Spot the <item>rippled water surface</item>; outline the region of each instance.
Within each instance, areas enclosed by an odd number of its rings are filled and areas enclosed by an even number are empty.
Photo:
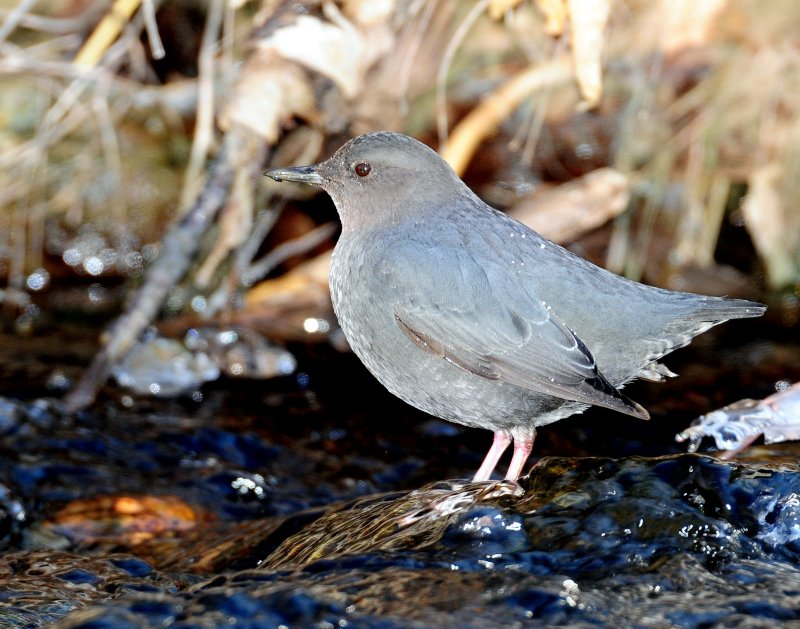
[[[800,446],[791,443],[756,447],[732,462],[683,452],[673,438],[694,416],[742,397],[768,396],[778,379],[798,379],[799,349],[789,341],[743,340],[736,324],[730,332],[703,337],[669,363],[682,377],[663,385],[633,385],[625,391],[649,408],[654,420],[645,422],[596,410],[543,429],[535,447],[536,466],[519,484],[466,482],[490,443],[490,434],[438,422],[411,410],[382,391],[353,358],[317,347],[299,351],[300,375],[267,381],[222,381],[204,386],[201,396],[164,400],[136,398],[108,386],[94,409],[73,416],[62,412],[58,397],[91,356],[93,346],[79,330],[58,330],[32,338],[0,337],[0,544],[0,627],[61,627],[475,627],[502,626],[775,627],[800,621]]]

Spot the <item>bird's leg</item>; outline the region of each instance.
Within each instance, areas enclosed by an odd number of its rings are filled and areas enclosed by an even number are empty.
[[[505,478],[507,480],[517,481],[521,475],[523,467],[530,455],[532,450],[535,437],[535,431],[532,431],[528,434],[514,434],[514,449],[512,459]]]
[[[473,481],[485,481],[489,479],[500,458],[503,453],[511,443],[511,437],[506,433],[502,431],[495,431],[493,442],[480,467],[473,478]]]

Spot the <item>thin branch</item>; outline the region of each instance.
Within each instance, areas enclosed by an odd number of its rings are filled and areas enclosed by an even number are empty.
[[[151,51],[151,55],[153,59],[162,59],[165,55],[165,50],[161,40],[155,16],[156,12],[154,0],[143,0],[142,6],[145,26]]]
[[[84,13],[74,17],[64,18],[55,18],[24,12],[15,25],[33,30],[58,35],[72,34],[85,31],[98,20],[98,16],[103,13],[103,3],[92,2]],[[5,16],[7,21],[20,7],[18,6],[11,10],[0,9],[0,16]]]
[[[116,0],[110,9],[88,38],[74,59],[74,63],[79,66],[92,67],[98,65],[103,55],[117,38],[140,4],[140,0]]]
[[[453,131],[447,143],[440,148],[441,155],[453,168],[458,173],[463,173],[481,141],[496,130],[499,124],[509,116],[520,103],[532,93],[557,84],[566,82],[573,77],[570,58],[564,56],[547,63],[535,65],[519,73],[486,98],[461,121]]]
[[[326,223],[317,227],[304,235],[286,242],[276,247],[268,254],[248,268],[242,275],[242,282],[245,286],[249,286],[265,276],[281,263],[294,256],[302,254],[317,246],[332,236],[336,231],[337,227],[336,223]]]
[[[440,146],[446,144],[448,136],[448,125],[446,95],[446,83],[452,61],[458,49],[480,15],[484,13],[492,0],[480,0],[469,12],[459,25],[455,33],[449,41],[438,70],[436,84],[436,112],[438,136]]]
[[[224,13],[224,0],[212,0],[209,11],[198,57],[199,91],[195,131],[189,163],[187,167],[182,198],[182,206],[189,205],[196,194],[197,186],[213,137],[214,111],[214,98],[215,52]]]
[[[22,0],[16,7],[7,13],[2,25],[0,25],[0,42],[3,42],[19,24],[31,8],[36,4],[36,0]]]
[[[437,0],[424,0],[423,8],[411,25],[406,27],[406,32],[411,31],[408,35],[404,36],[403,43],[408,42],[399,52],[397,56],[399,60],[397,74],[398,79],[395,92],[401,99],[401,108],[405,111],[408,107],[406,94],[412,71],[415,67],[416,57],[424,37],[424,33],[431,21],[432,14],[437,6]]]

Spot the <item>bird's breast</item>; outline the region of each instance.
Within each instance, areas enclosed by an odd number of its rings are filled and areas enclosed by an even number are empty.
[[[330,291],[335,314],[353,350],[366,362],[367,356],[388,351],[383,346],[402,336],[393,319],[394,305],[396,298],[393,294],[382,255],[383,247],[377,246],[373,239],[362,237],[344,237],[340,239],[333,253],[329,278]]]

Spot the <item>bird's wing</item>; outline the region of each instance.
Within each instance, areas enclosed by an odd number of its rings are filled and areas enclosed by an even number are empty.
[[[386,273],[391,279],[395,297],[394,312],[397,325],[421,349],[439,356],[456,366],[483,378],[506,382],[523,388],[583,403],[602,406],[645,419],[649,417],[646,410],[623,395],[599,373],[592,352],[535,293],[518,261],[502,266],[497,262],[478,261],[461,247],[440,247],[397,252],[386,260]]]

